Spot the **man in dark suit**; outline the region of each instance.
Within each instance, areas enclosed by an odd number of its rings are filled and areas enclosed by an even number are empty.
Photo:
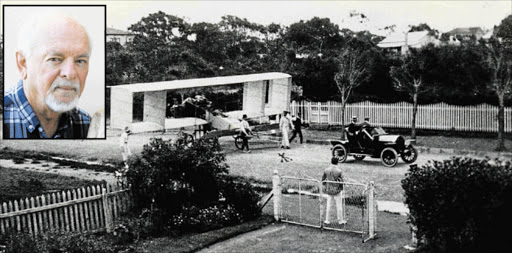
[[[292,118],[292,122],[294,126],[293,132],[291,137],[289,140],[290,144],[294,138],[295,138],[298,133],[299,135],[301,145],[303,142],[303,136],[301,130],[302,121],[301,120],[301,113],[299,112],[296,117],[295,116],[293,120]]]
[[[352,117],[352,121],[348,126],[347,137],[349,142],[351,146],[361,148],[361,147],[356,137],[357,137],[357,133],[360,129],[360,125],[357,122],[358,118],[355,116]]]
[[[371,129],[371,125],[369,122],[369,117],[365,117],[364,120],[364,122],[360,124],[360,130],[358,134],[359,135],[358,138],[363,144],[366,148],[371,147],[371,142],[373,141],[373,137],[370,133]]]

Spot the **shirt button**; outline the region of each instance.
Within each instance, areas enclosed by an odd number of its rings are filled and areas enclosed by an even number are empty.
[[[39,131],[42,132],[43,131],[42,127],[39,127]]]
[[[33,129],[34,127],[31,125],[29,125],[29,129]]]

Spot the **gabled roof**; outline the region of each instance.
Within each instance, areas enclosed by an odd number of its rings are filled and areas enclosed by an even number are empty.
[[[133,93],[134,92],[159,91],[166,90],[171,90],[204,87],[233,84],[250,82],[263,80],[267,80],[288,78],[292,77],[289,74],[276,72],[271,72],[269,73],[251,74],[245,75],[225,76],[206,78],[191,79],[167,81],[159,82],[145,83],[111,86],[113,88],[122,88],[128,90]]]
[[[390,35],[380,42],[379,42],[377,46],[384,48],[395,47],[400,47],[404,45],[405,45],[405,34],[399,32],[397,33],[390,34]],[[407,44],[412,47],[418,46],[416,47],[418,47],[422,45],[423,44],[428,43],[429,40],[428,35],[428,31],[421,31],[417,32],[411,32],[407,33]]]
[[[109,35],[134,35],[130,32],[121,30],[113,28],[108,28],[107,26],[106,34]]]

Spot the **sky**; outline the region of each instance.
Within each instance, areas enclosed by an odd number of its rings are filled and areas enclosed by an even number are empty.
[[[328,18],[342,28],[346,27],[353,30],[369,30],[376,34],[383,35],[380,29],[386,26],[395,25],[400,29],[405,29],[410,25],[416,25],[420,23],[426,23],[431,27],[445,33],[456,27],[476,27],[491,28],[512,13],[512,0],[481,1],[473,0],[443,1],[439,0],[431,1],[385,1],[381,0],[365,1],[235,1],[134,1],[127,0],[121,1],[101,1],[97,0],[81,1],[9,1],[1,0],[2,4],[107,4],[107,26],[127,31],[130,25],[135,23],[143,17],[161,10],[166,13],[184,18],[189,23],[205,22],[218,23],[223,15],[234,15],[252,22],[267,25],[271,23],[276,23],[288,26],[301,20],[308,20],[316,16],[322,18]],[[362,13],[369,18],[364,25],[348,18],[351,11]]]

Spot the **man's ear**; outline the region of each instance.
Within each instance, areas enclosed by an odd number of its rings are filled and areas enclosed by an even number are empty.
[[[21,77],[24,81],[27,77],[27,60],[25,56],[19,51],[17,51],[16,54],[16,61],[18,69],[21,75]]]

